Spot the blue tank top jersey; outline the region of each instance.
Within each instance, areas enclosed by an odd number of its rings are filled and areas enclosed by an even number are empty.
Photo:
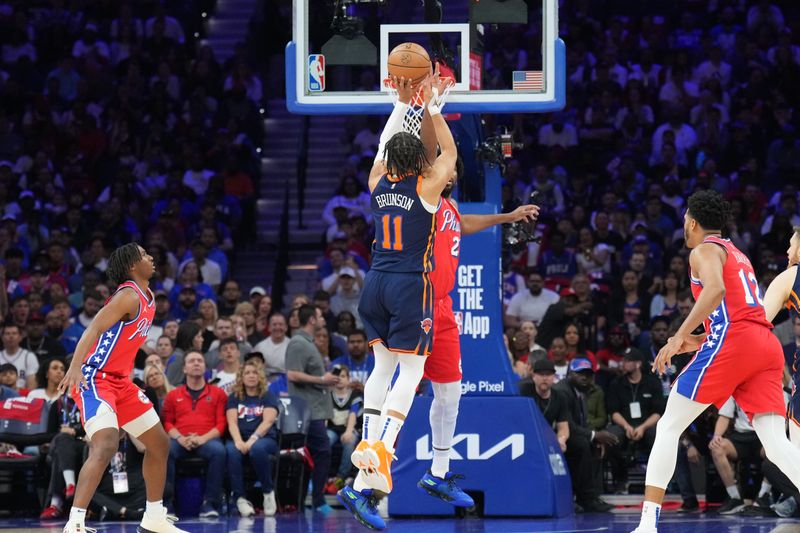
[[[434,267],[433,247],[435,234],[435,214],[427,210],[420,196],[422,177],[408,176],[402,179],[396,179],[384,174],[372,193],[370,202],[375,223],[375,237],[372,248],[372,269],[387,272],[431,272]]]
[[[797,268],[794,283],[786,306],[789,308],[792,318],[800,316],[800,264]]]

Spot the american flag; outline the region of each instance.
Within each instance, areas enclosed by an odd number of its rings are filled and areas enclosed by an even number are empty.
[[[522,90],[543,91],[543,71],[514,71],[512,78],[512,90]]]

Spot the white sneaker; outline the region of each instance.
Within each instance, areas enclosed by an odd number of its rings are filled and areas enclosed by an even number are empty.
[[[96,529],[87,527],[82,523],[67,522],[63,529],[63,533],[96,533]]]
[[[137,533],[189,533],[184,530],[177,528],[174,524],[178,519],[175,517],[167,514],[166,508],[162,507],[160,512],[145,512],[141,522],[137,529]]]
[[[241,517],[249,517],[255,514],[255,510],[253,506],[247,499],[243,497],[239,497],[236,501],[236,505],[239,513]]]
[[[277,511],[277,507],[275,495],[274,491],[263,494],[263,508],[265,516],[274,516]]]

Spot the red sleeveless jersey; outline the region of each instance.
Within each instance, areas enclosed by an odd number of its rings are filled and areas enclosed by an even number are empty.
[[[748,257],[734,246],[730,240],[714,236],[709,236],[704,239],[703,243],[713,243],[723,247],[727,253],[727,257],[723,267],[723,278],[726,294],[718,308],[714,310],[704,324],[706,331],[715,332],[722,329],[725,324],[747,322],[769,328],[773,327],[771,323],[767,321],[763,304],[754,270]],[[702,285],[699,279],[693,277],[690,270],[690,277],[692,293],[696,301],[702,291]]]
[[[454,289],[459,258],[461,234],[460,216],[457,209],[450,200],[443,198],[436,215],[436,233],[434,241],[434,259],[435,269],[430,272],[430,279],[434,288],[434,295],[437,300],[445,298]]]
[[[133,369],[137,352],[146,339],[155,313],[154,298],[149,288],[147,294],[132,281],[126,281],[118,287],[114,294],[107,300],[106,304],[120,291],[126,288],[134,289],[139,297],[139,310],[137,315],[129,321],[119,321],[106,330],[93,345],[85,359],[84,364],[99,369],[106,373],[123,378],[127,378]]]

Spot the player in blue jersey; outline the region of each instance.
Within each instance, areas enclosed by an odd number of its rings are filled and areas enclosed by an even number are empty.
[[[426,110],[431,117],[441,153],[433,163],[427,160],[425,148],[418,136],[401,130],[414,88],[407,79],[395,79],[399,100],[388,120],[381,137],[377,155],[369,177],[372,212],[376,227],[371,269],[366,275],[358,311],[375,354],[375,367],[365,385],[362,440],[352,455],[352,461],[360,471],[352,487],[346,487],[338,493],[339,499],[363,525],[381,530],[386,526],[375,510],[374,489],[387,494],[392,490],[391,464],[396,439],[411,406],[416,389],[423,375],[426,357],[430,352],[435,325],[433,320],[434,294],[429,274],[434,268],[433,253],[435,218],[442,192],[450,179],[457,155],[455,143],[433,95],[444,90],[444,82],[430,77],[423,82]],[[398,365],[400,374],[389,392],[389,387]]]
[[[793,321],[800,316],[800,265],[800,226],[796,226],[794,230],[787,253],[789,261],[789,267],[775,278],[768,288],[763,299],[767,320],[771,322],[784,306],[788,308]],[[794,356],[791,367],[792,371],[792,393],[787,414],[790,421],[789,428],[791,441],[800,446],[800,390],[800,348],[798,348]]]

